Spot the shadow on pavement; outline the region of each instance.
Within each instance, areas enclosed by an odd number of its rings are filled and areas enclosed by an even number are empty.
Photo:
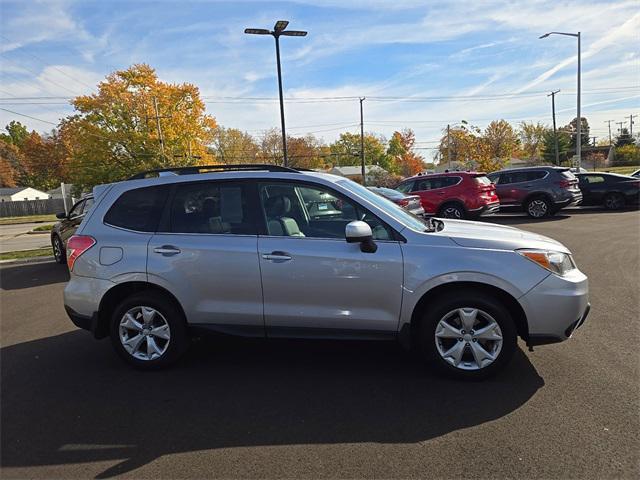
[[[132,471],[163,455],[224,447],[365,442],[401,443],[422,441],[506,416],[528,401],[544,383],[524,354],[518,349],[511,364],[498,376],[485,382],[463,383],[434,376],[394,343],[220,340],[208,339],[197,341],[185,359],[172,369],[146,373],[130,369],[117,359],[107,341],[96,342],[86,332],[76,331],[0,349],[2,381],[1,467],[20,467],[111,460],[120,462],[97,476],[105,478]]]
[[[43,263],[26,264],[4,267],[0,269],[0,290],[13,290],[36,287],[65,282],[69,281],[69,273],[66,265],[63,265],[53,262]]]

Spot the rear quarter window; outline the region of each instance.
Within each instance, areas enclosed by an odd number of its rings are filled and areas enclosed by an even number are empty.
[[[156,186],[133,189],[125,192],[115,201],[106,214],[104,218],[104,222],[110,225],[131,230],[142,232],[155,232],[158,226],[162,213],[165,201],[167,199],[170,186],[165,185]]]

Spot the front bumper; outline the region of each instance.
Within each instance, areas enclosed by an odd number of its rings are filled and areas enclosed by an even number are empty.
[[[528,345],[539,345],[560,342],[570,338],[574,331],[585,323],[590,307],[588,300],[588,279],[583,273],[576,269],[563,277],[551,274],[519,299],[527,318],[529,332]]]

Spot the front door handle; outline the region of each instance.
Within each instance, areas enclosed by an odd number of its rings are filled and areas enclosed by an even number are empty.
[[[170,256],[175,255],[181,253],[180,249],[174,246],[170,245],[162,245],[164,246],[154,248],[154,252],[160,254],[164,256]]]
[[[269,261],[273,261],[277,263],[289,261],[293,258],[288,254],[288,253],[280,251],[274,251],[270,253],[262,255],[262,258]]]

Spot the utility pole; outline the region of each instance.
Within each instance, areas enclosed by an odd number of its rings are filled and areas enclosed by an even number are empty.
[[[629,122],[630,126],[629,130],[630,136],[631,138],[633,135],[633,125],[634,123],[633,118],[635,118],[639,115],[632,115],[632,114],[627,117],[624,118],[629,118]]]
[[[451,170],[451,161],[450,142],[450,126],[448,123],[447,128],[447,153],[448,169]]]
[[[168,118],[167,116],[161,117],[159,114],[157,98],[154,95],[153,100],[155,114],[155,118],[156,121],[159,140],[162,155],[163,159],[163,163],[166,167],[166,162],[167,158],[165,152],[163,135],[161,127],[160,118]]]
[[[618,125],[619,125],[618,131],[621,135],[622,133],[622,128],[623,128],[622,126],[628,122],[625,121],[623,122],[614,122]]]
[[[364,144],[364,134],[363,111],[363,102],[365,99],[365,97],[359,97],[360,107],[360,149],[361,171],[363,185],[367,186],[366,185],[365,163]]]
[[[604,122],[607,123],[608,123],[609,139],[609,145],[610,147],[612,143],[611,126],[611,122],[614,120],[608,120]]]
[[[555,157],[555,161],[556,165],[560,165],[559,157],[559,153],[558,140],[556,126],[555,103],[555,95],[560,92],[560,90],[556,90],[547,95],[548,97],[551,96],[552,100],[552,107],[553,129],[554,137]]]

